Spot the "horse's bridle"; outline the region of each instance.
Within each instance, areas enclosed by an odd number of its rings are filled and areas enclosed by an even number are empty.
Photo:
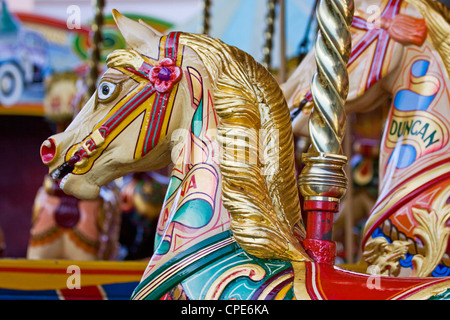
[[[145,102],[153,96],[155,96],[152,104],[151,113],[148,124],[140,130],[146,130],[143,136],[140,151],[135,153],[135,157],[141,157],[147,154],[156,144],[159,139],[167,133],[162,130],[163,122],[166,118],[166,114],[169,108],[171,110],[174,100],[174,94],[176,91],[176,84],[181,78],[181,58],[179,47],[179,32],[173,32],[161,38],[161,42],[165,46],[160,48],[160,59],[157,65],[152,65],[149,60],[145,59],[138,70],[128,67],[122,68],[123,73],[127,71],[145,80],[146,84],[135,89],[126,102],[121,105],[118,103],[114,106],[112,114],[108,118],[108,114],[103,120],[96,124],[92,132],[80,142],[73,145],[67,152],[65,157],[66,161],[57,169],[52,174],[52,178],[56,179],[60,179],[66,175],[78,169],[83,170],[92,156],[98,152],[100,147],[104,146],[107,138],[118,128],[129,115]],[[157,85],[163,83],[171,85],[167,86]],[[108,144],[113,140],[110,138]],[[77,151],[72,152],[76,147]]]

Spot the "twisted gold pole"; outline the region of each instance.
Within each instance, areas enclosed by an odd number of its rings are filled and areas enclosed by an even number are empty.
[[[343,139],[346,123],[346,118],[344,106],[348,91],[348,78],[347,65],[351,50],[351,41],[350,28],[354,11],[353,0],[320,0],[316,12],[319,29],[315,44],[315,54],[317,66],[317,71],[313,77],[311,87],[314,104],[314,108],[309,118],[309,128],[312,144],[308,152],[302,155],[302,160],[305,166],[299,178],[299,189],[304,198],[303,209],[307,214],[306,237],[303,242],[304,247],[307,252],[316,262],[329,264],[333,264],[336,254],[336,244],[332,240],[334,213],[338,212],[340,201],[345,194],[347,187],[347,179],[344,168],[348,158],[342,154],[341,143]]]
[[[203,3],[203,23],[200,30],[200,33],[204,34],[209,35],[210,31],[210,16],[211,0],[204,0]]]
[[[351,50],[351,40],[350,27],[352,22],[354,9],[353,0],[320,0],[316,10],[319,31],[315,43],[315,54],[317,66],[317,71],[312,80],[311,89],[314,102],[314,108],[309,120],[309,129],[312,145],[307,153],[302,156],[305,167],[299,178],[300,191],[306,200],[332,201],[339,202],[346,192],[347,179],[343,167],[348,160],[342,153],[341,143],[345,132],[346,120],[344,105],[347,96],[349,84],[347,68],[347,64]]]
[[[263,49],[263,53],[264,57],[263,58],[262,65],[268,69],[270,69],[271,65],[271,56],[273,44],[273,39],[275,18],[275,9],[277,0],[268,0],[267,3],[268,7],[268,11],[266,17],[266,28],[264,32],[265,43]]]
[[[99,65],[101,61],[101,52],[103,37],[102,39],[103,16],[103,9],[105,5],[105,0],[95,0],[95,17],[92,26],[93,35],[91,41],[92,41],[90,61],[89,62],[90,68],[90,72],[88,80],[88,96],[90,96],[96,91],[97,80],[99,76]]]

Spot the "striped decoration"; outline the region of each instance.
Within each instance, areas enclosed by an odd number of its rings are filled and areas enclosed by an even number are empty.
[[[83,286],[78,289],[31,290],[0,289],[0,300],[129,300],[133,290],[140,281],[133,281],[135,282],[116,283],[92,286]]]
[[[84,261],[62,260],[37,260],[15,259],[1,259],[0,264],[0,300],[104,300],[108,299],[119,300],[129,300],[134,289],[138,284],[148,262],[142,261]],[[73,284],[72,278],[74,274],[73,268],[78,267],[80,287],[69,288],[68,283]]]
[[[141,282],[133,294],[132,299],[138,300],[142,299],[149,300],[155,300],[160,298],[179,283],[205,266],[233,252],[237,249],[237,245],[234,239],[231,235],[231,231],[228,230],[205,240],[178,255],[160,267]]]
[[[369,27],[370,23],[361,17],[354,16],[351,28],[354,28],[367,31],[361,39],[357,43],[353,45],[347,68],[350,68],[360,55],[376,41],[376,48],[372,60],[371,68],[369,74],[365,87],[366,90],[373,86],[376,82],[380,80],[383,75],[383,66],[386,62],[386,56],[389,44],[392,40],[388,32],[384,29],[374,27],[370,29]],[[399,14],[403,0],[389,0],[388,4],[386,5],[381,13],[379,19],[384,18],[390,20]],[[305,96],[306,101],[312,101],[312,96],[311,91],[308,91]]]
[[[173,290],[185,290],[183,295],[189,299],[198,300],[208,299],[269,300],[290,300],[295,299],[293,288],[294,274],[292,266],[289,262],[274,260],[269,261],[256,258],[247,254],[237,244],[232,236],[232,233],[228,230],[205,240],[178,255],[158,268],[140,283],[134,293],[132,299],[139,300],[171,300]]]

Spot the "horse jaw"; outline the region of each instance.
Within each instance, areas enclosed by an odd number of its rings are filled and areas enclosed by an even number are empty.
[[[115,9],[112,10],[114,19],[118,28],[128,45],[139,52],[144,53],[148,56],[157,60],[159,55],[160,33],[154,30],[146,25],[133,20],[125,16],[120,13]]]
[[[87,200],[92,200],[96,199],[99,195],[101,187],[95,184],[91,183],[86,179],[79,175],[76,175],[69,173],[62,179],[59,185],[62,190],[67,194],[74,196],[80,199]]]

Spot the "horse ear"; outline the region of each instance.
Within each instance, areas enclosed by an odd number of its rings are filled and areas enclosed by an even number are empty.
[[[139,23],[145,26],[155,33],[157,36],[162,37],[163,35],[163,34],[145,22],[144,20],[140,19],[139,18]]]
[[[155,59],[158,60],[159,56],[159,45],[161,36],[157,33],[151,28],[129,18],[128,18],[120,13],[115,9],[112,10],[114,19],[118,28],[125,40],[129,46],[137,51]]]

